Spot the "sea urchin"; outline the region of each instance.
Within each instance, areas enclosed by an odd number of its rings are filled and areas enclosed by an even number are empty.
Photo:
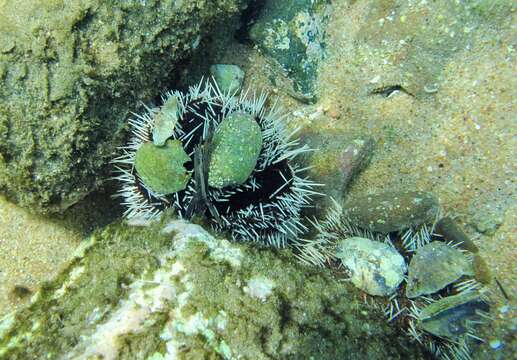
[[[204,215],[215,229],[230,232],[235,240],[264,242],[269,245],[283,247],[307,230],[301,220],[300,211],[311,204],[311,197],[317,193],[314,189],[317,184],[302,176],[304,169],[293,161],[300,154],[311,150],[306,146],[302,146],[285,128],[277,106],[266,107],[267,97],[265,93],[248,97],[248,91],[239,96],[224,94],[210,81],[203,81],[185,92],[169,91],[162,97],[163,105],[157,108],[146,108],[146,112],[129,120],[131,136],[126,146],[121,148],[122,155],[113,160],[117,179],[123,184],[118,192],[126,207],[125,216],[129,218],[139,217],[148,218],[157,217],[165,208],[173,208],[180,217],[189,218],[195,214]]]

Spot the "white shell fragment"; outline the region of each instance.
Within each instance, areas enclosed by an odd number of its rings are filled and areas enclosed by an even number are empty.
[[[354,285],[371,295],[383,296],[387,296],[395,292],[400,283],[403,281],[407,268],[403,257],[392,247],[386,244],[364,238],[357,237],[353,237],[342,240],[338,243],[336,254],[343,264],[351,272],[351,280]]]
[[[153,144],[157,146],[161,146],[165,145],[166,140],[173,136],[174,132],[174,129],[179,118],[178,101],[177,96],[170,96],[163,105],[159,112],[154,115],[154,127],[152,133]]]

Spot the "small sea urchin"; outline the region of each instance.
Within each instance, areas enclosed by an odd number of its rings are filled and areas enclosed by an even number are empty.
[[[129,218],[139,217],[148,218],[157,217],[165,208],[172,208],[182,217],[189,218],[195,213],[206,216],[216,230],[228,230],[235,240],[263,242],[275,246],[284,246],[308,228],[301,222],[300,211],[311,204],[311,197],[318,193],[313,189],[318,185],[301,175],[305,170],[293,161],[298,155],[311,150],[306,146],[302,146],[284,126],[277,106],[266,107],[267,97],[265,93],[248,97],[248,91],[238,96],[223,93],[210,81],[203,81],[185,92],[169,91],[162,97],[163,105],[157,108],[146,108],[147,112],[130,119],[131,137],[127,145],[121,148],[122,155],[113,160],[117,174],[114,178],[123,183],[119,193],[126,207],[125,216]],[[153,179],[155,183],[170,182],[167,186],[155,187],[135,164],[144,146],[160,149],[179,141],[185,154],[169,152],[169,165],[174,161],[176,168],[168,173],[182,175],[179,179],[169,179],[164,165],[153,165],[154,159],[146,161],[146,165],[158,167],[145,172],[167,179]],[[255,127],[259,129],[259,142],[252,139]],[[176,191],[165,193],[159,191],[171,187]],[[220,135],[224,131],[229,131],[229,135]],[[246,128],[239,127],[239,120]],[[252,126],[246,121],[253,121]]]

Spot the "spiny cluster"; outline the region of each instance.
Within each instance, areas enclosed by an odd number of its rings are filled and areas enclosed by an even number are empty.
[[[188,172],[192,175],[185,189],[171,194],[158,193],[145,184],[135,168],[135,154],[142,144],[152,141],[157,118],[161,111],[167,110],[165,106],[157,108],[146,108],[146,112],[129,120],[132,135],[127,145],[121,148],[122,155],[113,160],[117,174],[114,178],[123,183],[119,193],[126,207],[125,216],[129,218],[139,217],[148,218],[157,217],[165,208],[173,208],[180,217],[189,218],[195,214],[206,216],[216,230],[228,230],[235,240],[263,242],[269,245],[284,246],[308,229],[301,221],[300,213],[303,208],[311,205],[311,197],[317,193],[314,189],[317,185],[302,175],[305,169],[296,164],[294,160],[300,154],[311,151],[307,146],[301,146],[298,139],[293,139],[294,132],[289,134],[283,124],[283,119],[277,106],[266,107],[267,97],[265,93],[247,98],[248,91],[238,96],[223,93],[209,81],[202,81],[184,93],[177,91],[167,92],[162,99],[164,105],[172,98],[176,99],[177,120],[170,134],[170,140],[179,140],[190,160],[185,165]],[[208,186],[208,168],[212,138],[222,121],[230,115],[239,112],[249,114],[260,126],[262,145],[254,170],[244,183],[219,189]]]

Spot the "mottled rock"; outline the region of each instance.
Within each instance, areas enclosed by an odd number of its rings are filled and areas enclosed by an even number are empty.
[[[23,0],[15,2],[8,1],[0,3],[0,99],[0,191],[19,204],[41,212],[60,212],[83,198],[102,183],[109,174],[107,165],[120,141],[122,126],[126,117],[142,103],[155,98],[169,83],[177,62],[187,56],[212,22],[238,12],[245,0],[185,1],[161,1],[153,0],[124,2],[91,0],[76,2]]]
[[[223,120],[217,129],[212,142],[208,174],[208,184],[213,187],[219,188],[244,183],[252,173],[256,165],[258,157],[262,148],[262,133],[259,125],[251,115],[239,112],[231,114]]]
[[[235,94],[241,89],[245,74],[241,68],[236,65],[224,64],[217,64],[210,67],[210,73],[213,77],[220,91],[224,94]]]
[[[316,99],[315,84],[319,62],[324,58],[325,36],[325,24],[329,16],[330,5],[328,0],[289,0],[285,1],[267,0],[264,5],[258,18],[250,31],[250,38],[267,54],[277,61],[286,71],[288,75],[294,82],[295,90],[301,98],[311,102]]]
[[[443,242],[437,241],[433,241],[417,250],[410,262],[408,272],[408,278],[406,290],[406,297],[413,298],[423,295],[435,293],[465,275],[474,275],[472,265],[468,258],[459,250],[452,247]]]
[[[420,191],[407,191],[394,190],[368,195],[364,195],[348,198],[344,205],[344,210],[352,223],[356,224],[361,227],[375,232],[386,233],[403,230],[412,227],[420,225],[424,223],[430,223],[435,220],[439,211],[439,205],[438,201],[434,195],[428,192]]]
[[[420,358],[423,353],[414,345],[408,344],[404,336],[387,325],[381,315],[374,311],[356,311],[364,305],[352,286],[348,287],[319,270],[300,266],[289,252],[279,253],[236,244],[212,236],[200,226],[181,221],[162,221],[147,227],[131,227],[121,224],[109,226],[83,243],[68,267],[56,278],[35,294],[29,307],[0,319],[0,357],[12,360],[48,358],[161,359],[293,359],[310,358],[326,360],[355,357],[373,359],[400,358]]]
[[[183,148],[182,143],[178,140],[168,140],[163,147],[159,147],[150,142],[142,144],[136,152],[135,159],[135,168],[146,187],[156,193],[163,194],[168,194],[184,190],[191,176],[184,166],[185,163],[191,160]]]
[[[364,238],[357,237],[353,237],[339,241],[336,250],[336,255],[351,274],[351,280],[353,284],[371,295],[386,296],[392,294],[403,280],[406,272],[406,265],[403,257],[395,249],[386,244]]]

